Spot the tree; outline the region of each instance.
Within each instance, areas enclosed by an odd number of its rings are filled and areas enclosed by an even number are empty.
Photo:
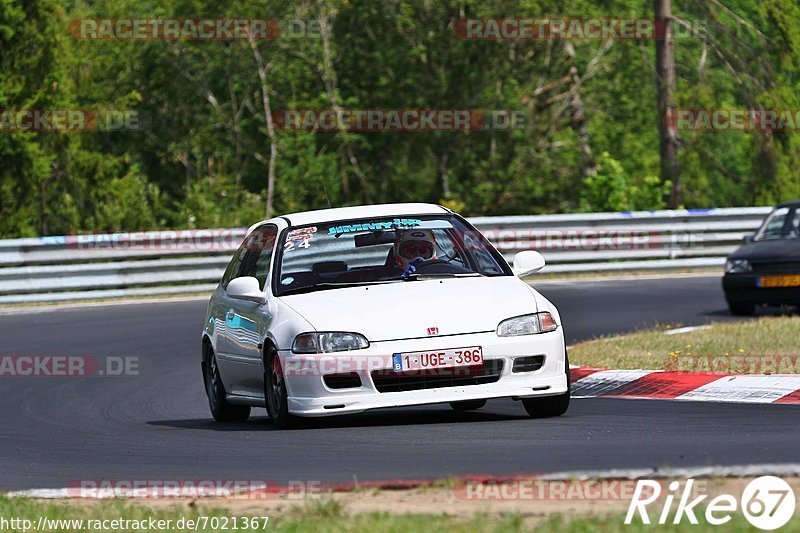
[[[675,116],[676,109],[675,94],[676,77],[673,33],[672,6],[671,0],[654,0],[654,7],[656,27],[663,31],[663,35],[656,35],[656,77],[658,101],[659,133],[659,147],[661,162],[661,180],[671,182],[672,186],[668,204],[670,208],[679,208],[682,203],[682,190],[679,172],[678,153],[679,146],[676,126],[671,118]]]

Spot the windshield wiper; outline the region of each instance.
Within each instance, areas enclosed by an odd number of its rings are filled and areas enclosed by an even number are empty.
[[[474,272],[468,273],[413,273],[401,278],[404,281],[412,281],[437,278],[456,278],[477,277],[481,277],[482,274]]]
[[[391,280],[353,282],[321,282],[313,285],[287,289],[280,294],[282,296],[307,292],[312,292],[316,290],[322,290],[340,288],[365,286],[389,283],[400,281],[399,279],[393,279]]]

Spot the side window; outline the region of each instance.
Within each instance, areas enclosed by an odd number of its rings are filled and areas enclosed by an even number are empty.
[[[434,229],[433,232],[437,250],[436,251],[438,259],[442,259],[448,261],[460,263],[462,266],[466,266],[464,260],[463,253],[456,244],[453,239],[451,232],[453,230],[438,229]]]
[[[270,264],[274,250],[277,233],[277,227],[272,225],[268,225],[257,229],[253,232],[248,240],[246,253],[244,256],[241,267],[239,272],[239,276],[250,276],[258,279],[261,288],[263,291],[269,272]]]
[[[783,233],[789,209],[787,208],[781,208],[774,211],[767,220],[766,224],[759,233],[759,239],[771,239],[780,238]]]
[[[462,238],[466,249],[480,271],[486,274],[495,274],[499,275],[503,273],[503,269],[487,248],[482,244],[482,238],[478,232],[469,230],[462,233]]]
[[[236,277],[238,277],[238,273],[241,269],[241,265],[247,250],[245,243],[244,242],[235,253],[231,260],[222,277],[221,284],[224,289],[226,289],[230,281]]]
[[[800,237],[800,208],[796,208],[794,211],[794,219],[792,223],[791,222],[791,227],[789,231],[789,237]]]

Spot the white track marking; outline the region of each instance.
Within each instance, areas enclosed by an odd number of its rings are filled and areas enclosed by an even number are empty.
[[[572,386],[572,397],[577,398],[598,396],[612,391],[624,385],[654,372],[649,370],[607,370],[594,373],[575,381]]]
[[[800,389],[800,375],[739,375],[735,376],[727,376],[702,386],[675,398],[679,400],[710,401],[745,403],[771,403]]]
[[[712,325],[703,325],[701,326],[691,326],[673,329],[667,330],[666,329],[663,333],[667,335],[672,335],[686,333],[699,330],[703,330],[712,328]]]

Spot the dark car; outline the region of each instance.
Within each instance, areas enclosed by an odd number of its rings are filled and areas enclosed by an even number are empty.
[[[777,204],[754,236],[745,237],[745,243],[727,258],[723,280],[723,286],[727,302],[732,313],[736,315],[752,315],[757,305],[800,305],[800,200]]]

